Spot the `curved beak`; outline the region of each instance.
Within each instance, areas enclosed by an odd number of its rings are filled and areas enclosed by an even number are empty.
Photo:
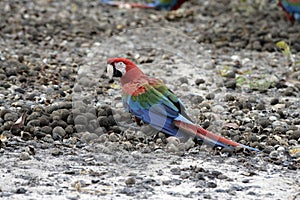
[[[114,69],[113,65],[109,64],[107,66],[107,74],[110,79],[112,79],[114,74]]]

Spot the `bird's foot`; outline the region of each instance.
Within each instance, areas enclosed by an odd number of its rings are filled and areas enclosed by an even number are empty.
[[[144,125],[144,122],[140,119],[135,116],[134,115],[134,120],[138,126],[140,126]]]

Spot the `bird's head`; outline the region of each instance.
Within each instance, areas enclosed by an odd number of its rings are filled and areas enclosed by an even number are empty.
[[[109,77],[122,77],[126,75],[126,73],[135,68],[137,68],[137,66],[131,61],[125,58],[109,58],[107,62],[107,72]]]

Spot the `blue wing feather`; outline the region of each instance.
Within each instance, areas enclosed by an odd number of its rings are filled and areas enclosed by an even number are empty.
[[[165,1],[165,2],[162,0],[156,0],[154,1],[156,2],[152,3],[145,4],[152,7],[154,7],[158,10],[171,10],[174,5],[176,5],[177,1],[178,0],[173,0]]]

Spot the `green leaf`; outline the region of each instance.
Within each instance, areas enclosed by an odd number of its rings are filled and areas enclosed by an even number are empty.
[[[236,79],[236,84],[239,86],[241,86],[247,83],[247,78],[244,76],[237,76]]]
[[[287,56],[290,56],[291,54],[289,45],[284,41],[280,41],[276,43],[276,46],[281,49],[283,54]]]
[[[221,68],[220,71],[221,76],[226,77],[228,73],[230,70],[230,66],[224,66],[222,70]]]

